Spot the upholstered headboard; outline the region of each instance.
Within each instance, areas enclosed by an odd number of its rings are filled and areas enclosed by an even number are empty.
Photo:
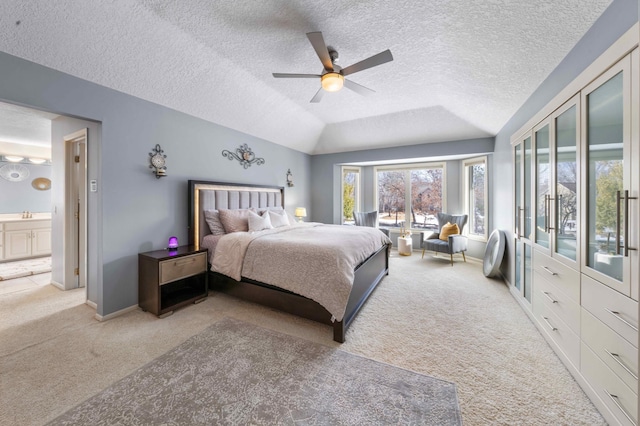
[[[209,231],[203,215],[205,210],[256,208],[279,207],[284,207],[284,187],[251,185],[220,182],[199,181],[189,180],[189,244],[199,246],[203,238]]]

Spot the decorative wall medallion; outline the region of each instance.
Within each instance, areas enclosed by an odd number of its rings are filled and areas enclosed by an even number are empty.
[[[247,144],[243,144],[237,149],[235,153],[228,150],[223,150],[222,155],[230,160],[236,159],[246,170],[249,167],[253,164],[260,165],[265,163],[264,158],[256,158],[254,153],[248,146]]]
[[[29,172],[28,168],[22,165],[18,164],[6,164],[0,168],[0,177],[12,182],[18,182],[24,180],[29,176]]]
[[[34,189],[42,191],[49,190],[51,187],[51,183],[50,179],[42,177],[41,177],[34,179],[31,184]]]

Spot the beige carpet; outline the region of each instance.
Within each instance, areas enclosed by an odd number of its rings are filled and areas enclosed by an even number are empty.
[[[455,383],[464,425],[605,425],[604,421],[516,302],[502,282],[484,278],[478,262],[457,262],[451,267],[445,257],[420,259],[418,251],[409,257],[400,257],[394,252],[391,261],[391,274],[385,278],[349,331],[343,346],[333,342],[330,327],[215,294],[200,304],[187,307],[162,320],[138,310],[103,323],[93,320],[94,311],[82,303],[84,292],[80,290],[62,292],[49,285],[0,296],[0,424],[40,425],[55,418],[225,317],[230,317]]]

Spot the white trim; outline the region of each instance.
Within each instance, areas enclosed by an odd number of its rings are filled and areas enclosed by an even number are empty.
[[[616,41],[602,54],[540,110],[529,119],[521,128],[514,132],[511,138],[511,144],[516,144],[521,138],[521,136],[547,117],[561,105],[578,93],[619,61],[634,49],[638,45],[640,24],[638,22]]]
[[[488,238],[489,209],[488,196],[489,181],[488,160],[488,156],[484,156],[471,158],[462,161],[462,166],[464,202],[464,209],[469,218],[469,226],[467,226],[464,232],[470,240],[486,242]],[[484,213],[485,219],[484,234],[475,234],[470,232],[472,221],[471,207],[469,201],[470,183],[469,166],[484,164],[485,169],[484,184],[484,198],[485,204]]]
[[[50,283],[52,285],[56,287],[61,290],[65,291],[66,290],[63,284],[60,283],[52,280]]]
[[[343,215],[344,209],[344,176],[345,172],[352,172],[357,174],[357,181],[355,191],[355,199],[354,212],[361,211],[362,199],[362,187],[361,189],[362,181],[362,168],[358,166],[343,165],[341,166],[340,183],[340,224],[344,224],[344,219]]]
[[[89,300],[85,300],[87,301],[85,303],[90,307],[97,310],[97,305],[96,303]]]
[[[137,304],[131,306],[112,313],[104,316],[100,315],[96,313],[95,315],[95,319],[102,322],[102,321],[106,321],[125,314],[134,310],[138,309],[138,305]]]

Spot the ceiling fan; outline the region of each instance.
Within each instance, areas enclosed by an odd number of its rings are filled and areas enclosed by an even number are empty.
[[[324,67],[322,74],[301,74],[273,73],[274,78],[320,78],[321,82],[321,86],[310,102],[315,103],[320,102],[325,91],[334,92],[339,91],[343,86],[361,95],[366,96],[375,93],[375,91],[349,80],[344,78],[348,75],[392,61],[393,57],[389,49],[342,69],[336,62],[339,56],[337,51],[330,47],[326,46],[321,32],[311,32],[306,34]]]

